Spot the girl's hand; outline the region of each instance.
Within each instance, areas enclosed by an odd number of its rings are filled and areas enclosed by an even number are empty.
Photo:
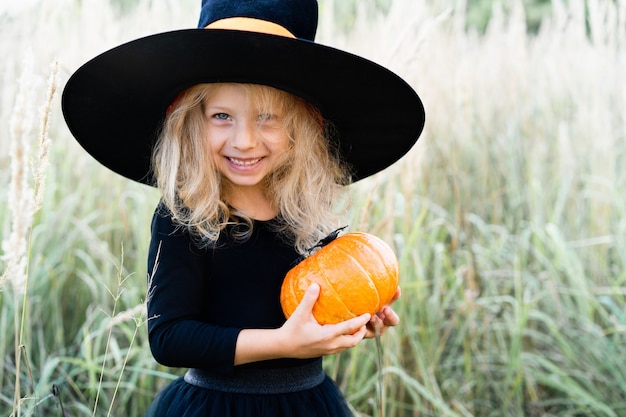
[[[364,338],[374,338],[377,334],[381,335],[384,334],[389,327],[398,325],[400,320],[399,317],[390,306],[394,302],[401,296],[401,289],[398,287],[392,299],[389,304],[385,306],[371,318],[367,325],[367,330]]]
[[[280,329],[286,350],[285,354],[289,357],[300,358],[309,358],[339,353],[358,344],[364,337],[368,331],[366,326],[370,319],[370,315],[366,314],[335,324],[320,325],[311,312],[320,292],[320,286],[313,283],[306,291],[302,300],[292,315]]]

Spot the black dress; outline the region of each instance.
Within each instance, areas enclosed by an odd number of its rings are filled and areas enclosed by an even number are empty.
[[[201,250],[185,230],[175,227],[167,210],[159,206],[153,218],[149,258],[148,327],[150,346],[154,357],[161,364],[171,367],[193,368],[185,376],[177,379],[160,392],[147,413],[146,417],[265,416],[279,417],[324,416],[351,416],[345,400],[335,384],[322,370],[321,358],[303,360],[279,359],[234,366],[235,345],[239,332],[246,328],[279,328],[285,320],[279,301],[280,288],[285,275],[298,257],[296,251],[282,241],[269,222],[255,221],[251,238],[245,242],[234,244],[224,235],[215,247]]]

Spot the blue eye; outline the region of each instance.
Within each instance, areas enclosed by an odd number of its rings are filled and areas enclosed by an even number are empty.
[[[262,113],[257,116],[257,119],[260,121],[267,121],[275,119],[275,115],[267,113]]]
[[[226,113],[216,113],[213,117],[220,120],[227,120],[231,117]]]

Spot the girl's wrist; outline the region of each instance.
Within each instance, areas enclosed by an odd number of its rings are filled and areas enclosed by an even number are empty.
[[[237,340],[235,355],[235,365],[239,365],[252,362],[290,357],[290,343],[281,328],[276,329],[245,329],[241,331]]]

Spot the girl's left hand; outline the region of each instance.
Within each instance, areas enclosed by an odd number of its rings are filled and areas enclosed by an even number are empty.
[[[372,316],[367,326],[365,338],[374,338],[377,334],[380,335],[384,334],[389,327],[398,325],[400,320],[399,316],[395,312],[390,306],[394,302],[401,296],[401,289],[398,287],[390,303],[382,308],[379,312]]]

